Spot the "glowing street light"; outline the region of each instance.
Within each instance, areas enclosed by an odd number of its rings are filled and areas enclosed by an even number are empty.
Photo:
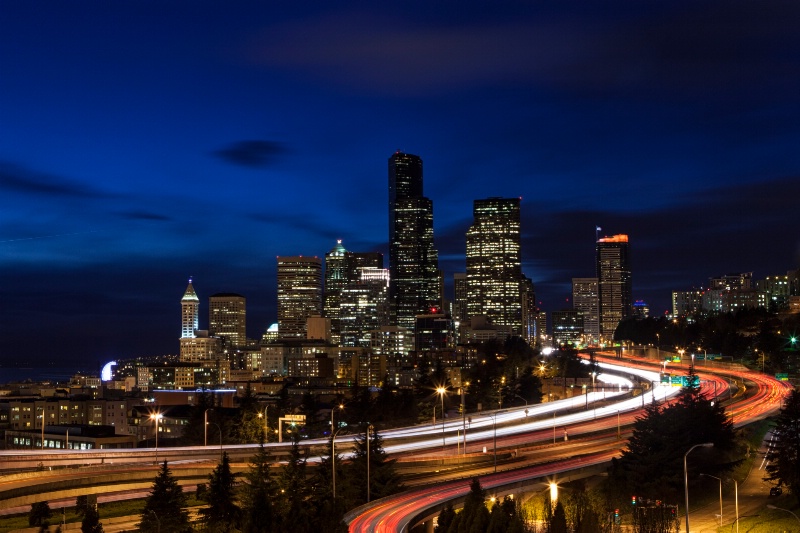
[[[444,404],[444,396],[446,393],[446,389],[443,387],[437,387],[436,392],[441,396],[442,420],[442,428],[443,450],[443,455],[445,452],[445,427]]]
[[[163,416],[161,413],[152,413],[149,418],[154,421],[155,425],[155,461],[158,465],[158,437],[159,427],[158,429],[159,422]]]

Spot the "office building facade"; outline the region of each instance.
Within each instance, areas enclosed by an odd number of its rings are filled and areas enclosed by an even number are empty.
[[[438,308],[442,305],[440,279],[438,268],[438,253],[434,245],[433,232],[433,203],[423,196],[422,161],[418,156],[397,152],[389,158],[389,239],[390,301],[393,324],[413,329],[416,315],[429,312],[432,307]]]
[[[466,235],[466,260],[467,314],[471,317],[478,315],[486,316],[494,325],[510,327],[514,335],[522,335],[522,301],[521,286],[523,279],[521,268],[520,233],[520,198],[491,198],[474,201],[474,221]]]
[[[322,260],[316,257],[292,256],[278,256],[277,261],[277,297],[278,323],[279,337],[284,338],[306,338],[307,320],[310,316],[322,316]]]
[[[619,234],[598,239],[596,249],[596,266],[598,282],[598,293],[600,324],[600,332],[606,342],[613,340],[614,332],[621,321],[631,316],[632,312],[632,284],[629,254],[629,242],[628,235]]]

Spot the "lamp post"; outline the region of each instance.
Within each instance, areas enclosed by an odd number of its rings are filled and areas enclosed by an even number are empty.
[[[221,426],[217,423],[212,422],[211,424],[215,425],[218,429],[219,433],[219,439],[220,459],[220,464],[222,461],[222,456],[223,452],[222,443],[222,435]]]
[[[721,478],[712,475],[701,473],[700,472],[700,476],[702,476],[717,479],[719,482],[719,488],[720,510],[720,515],[719,513],[720,521],[720,527],[722,524],[722,516],[723,512],[722,497],[722,482]]]
[[[462,420],[463,450],[464,455],[466,455],[466,417],[465,394],[465,390],[463,387],[460,389]]]
[[[160,525],[160,520],[158,516],[155,511],[151,510],[147,511],[150,513],[151,513],[156,520],[157,522],[157,533],[160,533],[161,523]]]
[[[36,409],[42,409],[42,413],[41,434],[41,441],[40,443],[42,451],[44,448],[44,440],[45,418],[45,409],[43,406]]]
[[[335,505],[336,493],[336,480],[335,459],[336,455],[335,448],[335,439],[338,432],[343,428],[339,428],[334,432],[332,434],[332,450],[331,454],[332,472],[332,488],[334,503]]]
[[[268,424],[268,409],[270,405],[268,404],[264,407],[264,411],[263,415],[260,412],[258,416],[264,418],[264,441],[267,442],[268,440],[269,431]]]
[[[373,425],[369,424],[367,427],[366,439],[367,449],[367,454],[366,458],[367,464],[367,503],[371,502],[370,501],[370,458],[370,431],[373,430]]]
[[[488,415],[493,418],[493,445],[494,467],[494,473],[498,472],[497,471],[496,436],[496,419],[497,413]]]
[[[445,452],[445,427],[444,404],[444,396],[447,390],[443,387],[437,387],[436,392],[440,394],[441,399],[442,419],[442,429],[443,451],[443,455]]]
[[[800,517],[799,517],[793,512],[787,509],[774,506],[775,505],[768,504],[767,507],[768,509],[779,510],[784,511],[789,513],[793,516],[800,522]]]
[[[688,485],[687,458],[690,453],[696,448],[701,447],[713,447],[713,443],[705,443],[693,445],[684,455],[684,482],[685,494],[686,516],[686,532],[690,533],[689,518],[689,508]]]
[[[208,413],[209,411],[213,411],[213,408],[207,408],[204,412],[204,447],[207,447],[207,439]]]
[[[154,413],[150,415],[150,419],[155,421],[155,461],[158,465],[158,434],[159,430],[158,429],[159,421],[162,417],[162,413]]]
[[[738,498],[738,481],[734,479],[735,487],[735,511],[736,515],[737,533],[739,532],[738,520],[739,520]]]

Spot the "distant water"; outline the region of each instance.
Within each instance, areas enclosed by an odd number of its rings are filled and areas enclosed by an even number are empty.
[[[39,367],[28,368],[18,367],[4,367],[0,366],[0,384],[29,380],[36,381],[42,381],[47,380],[62,383],[68,383],[72,376],[81,371],[79,368]],[[89,373],[83,369],[82,373]]]

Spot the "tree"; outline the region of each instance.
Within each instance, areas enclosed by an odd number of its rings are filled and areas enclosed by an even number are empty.
[[[690,468],[699,473],[697,465],[703,464],[702,472],[718,476],[734,467],[742,454],[737,449],[739,445],[732,422],[719,402],[714,402],[701,394],[699,388],[684,387],[675,403],[665,407],[652,403],[646,407],[644,415],[636,420],[631,438],[621,457],[613,462],[608,484],[609,490],[619,502],[626,501],[633,495],[655,500],[677,501],[683,493],[683,455],[694,445],[709,442],[714,444],[713,449],[699,449],[689,457]]]
[[[202,520],[206,530],[212,532],[228,532],[238,528],[241,516],[241,510],[236,504],[235,486],[236,480],[236,475],[232,473],[228,454],[224,453],[221,461],[209,476],[208,490],[206,494],[206,500],[209,504],[207,508],[201,510]]]
[[[449,503],[440,513],[437,520],[437,525],[434,531],[437,533],[446,533],[455,519],[456,514],[451,503]]]
[[[308,450],[301,452],[299,445],[299,433],[295,431],[292,435],[292,444],[287,462],[281,469],[278,478],[278,485],[280,489],[280,497],[277,499],[280,531],[286,531],[307,532],[312,530],[313,520],[310,507],[307,503],[309,496],[309,487],[307,481],[306,467]]]
[[[264,423],[263,418],[259,418],[260,412],[260,408],[254,393],[248,383],[243,395],[239,401],[239,407],[233,436],[236,442],[243,444],[248,444],[258,442],[260,437],[263,432]]]
[[[561,501],[559,500],[556,504],[550,524],[550,533],[568,533],[568,530],[565,511]]]
[[[81,525],[81,529],[82,533],[103,533],[104,531],[103,527],[99,519],[99,513],[97,509],[93,504],[84,509]]]
[[[369,461],[369,485],[370,501],[394,494],[404,489],[400,476],[397,472],[394,459],[389,459],[383,447],[383,439],[375,428],[367,433],[361,434],[355,440],[354,451],[350,465],[350,472],[347,477],[353,485],[361,490],[351,491],[352,499],[348,504],[352,506],[360,505],[367,502],[366,493],[364,483],[367,478],[367,461]],[[369,433],[369,458],[367,458],[367,441]]]
[[[46,530],[49,525],[49,520],[52,516],[52,512],[47,501],[33,503],[28,517],[29,526],[34,527],[40,527],[41,530]]]
[[[251,460],[250,466],[244,477],[245,481],[241,490],[242,510],[242,533],[268,533],[275,530],[275,511],[273,507],[273,500],[277,491],[275,484],[270,473],[270,456],[268,450],[264,447],[263,438],[257,453]]]
[[[344,474],[344,463],[339,453],[332,460],[333,446],[332,436],[327,442],[327,456],[322,456],[320,462],[311,479],[311,497],[317,504],[315,508],[315,521],[319,530],[341,533],[347,533],[348,528],[342,518],[348,507],[344,496],[347,492],[346,483],[342,483],[346,478]],[[335,465],[336,478],[340,483],[335,500],[333,496],[333,477],[332,470]]]
[[[141,532],[146,533],[172,532],[179,533],[191,530],[188,513],[184,508],[186,504],[186,498],[180,486],[169,470],[166,459],[154,481],[150,494],[146,499],[141,517],[141,521],[137,526]]]
[[[786,400],[785,405],[780,412],[773,432],[775,439],[766,456],[768,463],[766,468],[768,475],[765,480],[774,481],[781,485],[785,485],[792,496],[800,503],[800,457],[797,452],[800,448],[800,392],[793,390]]]

